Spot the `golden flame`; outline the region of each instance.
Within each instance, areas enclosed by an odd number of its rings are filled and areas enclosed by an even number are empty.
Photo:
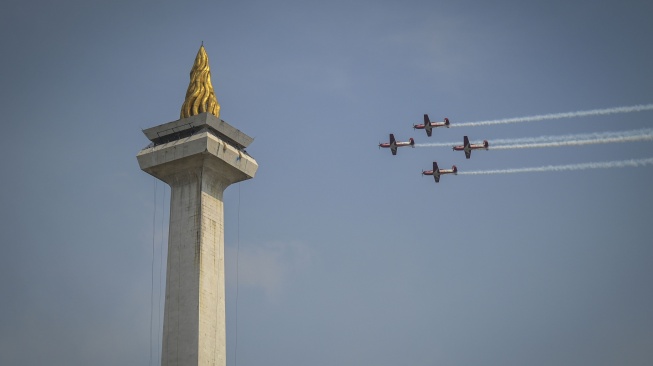
[[[181,108],[180,118],[186,118],[201,113],[208,112],[219,118],[220,105],[219,105],[211,83],[209,62],[207,54],[202,44],[198,52],[193,66],[190,73],[190,80],[186,95],[185,100]]]

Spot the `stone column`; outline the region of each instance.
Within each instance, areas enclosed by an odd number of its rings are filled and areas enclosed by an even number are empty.
[[[223,191],[231,184],[253,177],[258,167],[256,161],[244,152],[244,146],[252,140],[216,117],[206,113],[152,128],[144,131],[155,145],[144,149],[137,156],[141,169],[170,185],[171,189],[170,218],[162,354],[162,366],[180,366],[201,365],[226,366],[226,341],[225,308]]]

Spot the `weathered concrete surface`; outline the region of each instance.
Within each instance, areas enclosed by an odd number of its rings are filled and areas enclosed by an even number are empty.
[[[170,122],[143,130],[143,132],[149,140],[157,144],[161,141],[168,142],[177,135],[183,134],[203,128],[211,129],[217,137],[226,141],[230,144],[238,148],[246,148],[253,140],[253,139],[231,125],[215,116],[209,113],[202,113],[186,118]]]
[[[223,192],[230,184],[254,177],[258,165],[253,159],[207,131],[179,140],[144,149],[137,156],[141,169],[169,184],[171,189],[170,217],[162,357],[162,365],[169,366],[209,365],[214,366],[226,366],[225,293],[224,269]]]

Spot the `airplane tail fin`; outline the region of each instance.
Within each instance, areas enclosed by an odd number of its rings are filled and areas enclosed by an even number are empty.
[[[489,147],[489,142],[486,140],[484,140],[483,144],[486,149]]]
[[[410,146],[414,148],[415,142],[413,138],[412,137],[408,140],[410,141]]]
[[[456,165],[453,165],[452,168],[453,174],[457,174],[457,169]]]
[[[444,120],[445,126],[449,127],[450,126],[450,122],[448,118],[444,118]]]

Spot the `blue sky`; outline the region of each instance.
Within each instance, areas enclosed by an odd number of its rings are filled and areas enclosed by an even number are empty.
[[[202,41],[207,49],[222,118],[256,139],[248,150],[261,166],[255,179],[228,188],[225,194],[228,365],[473,365],[649,365],[653,359],[653,281],[652,167],[480,176],[444,176],[439,184],[419,173],[433,162],[467,171],[652,158],[652,142],[572,147],[474,152],[470,160],[448,148],[402,148],[396,157],[375,146],[392,132],[402,141],[413,136],[417,142],[500,139],[628,130],[651,127],[652,111],[481,127],[438,129],[431,138],[411,128],[427,112],[433,120],[465,122],[653,103],[652,4],[642,1],[244,1],[126,2],[9,0],[0,13],[0,98],[3,114],[1,211],[0,300],[0,365],[144,365],[157,364],[160,262],[165,252],[168,189],[138,168],[135,156],[148,142],[140,130],[178,119],[194,57]]]

